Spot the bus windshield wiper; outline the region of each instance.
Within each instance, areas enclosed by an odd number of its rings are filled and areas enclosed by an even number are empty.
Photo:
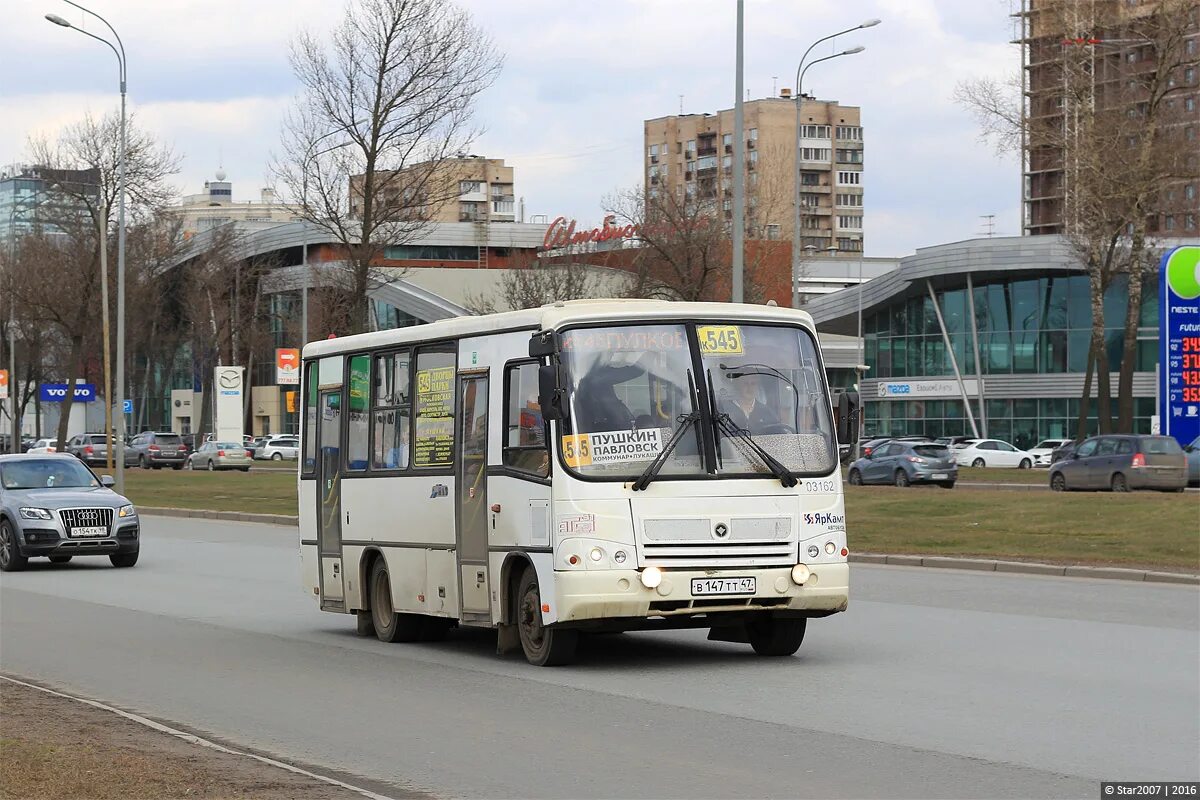
[[[635,491],[644,490],[657,476],[686,431],[698,422],[701,414],[698,410],[678,416],[677,420],[679,425],[665,444],[662,450],[648,466],[633,484],[631,488]]]
[[[708,382],[710,402],[710,410],[718,459],[720,459],[720,437],[722,433],[729,438],[737,439],[745,443],[751,451],[755,453],[785,488],[794,487],[798,482],[797,478],[782,464],[753,439],[750,433],[733,422],[728,413],[717,411],[711,371],[708,370]],[[728,369],[722,364],[722,369]]]

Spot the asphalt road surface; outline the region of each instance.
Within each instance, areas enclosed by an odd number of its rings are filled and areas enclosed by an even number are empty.
[[[354,636],[351,617],[321,613],[299,585],[295,528],[147,517],[141,563],[131,570],[113,570],[105,560],[85,559],[57,568],[39,560],[29,571],[0,577],[0,669],[159,718],[282,758],[353,775],[394,795],[424,791],[445,797],[1098,797],[1100,780],[1196,780],[1200,775],[1200,596],[1195,587],[855,565],[850,612],[813,623],[797,658],[757,659],[747,646],[708,642],[700,631],[594,637],[574,667],[537,670],[518,656],[497,658],[492,634],[461,630],[440,644],[392,645]]]

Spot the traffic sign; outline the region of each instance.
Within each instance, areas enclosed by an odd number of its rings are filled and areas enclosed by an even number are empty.
[[[133,414],[133,402],[130,398],[123,401],[123,413],[128,414]]]

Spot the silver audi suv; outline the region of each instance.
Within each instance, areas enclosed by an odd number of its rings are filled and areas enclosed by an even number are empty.
[[[48,557],[52,563],[66,563],[75,556],[106,555],[115,567],[133,567],[138,560],[140,540],[139,520],[134,506],[124,497],[111,490],[112,480],[109,476],[99,478],[75,457],[65,454],[25,454],[21,455],[0,455],[0,571],[15,571],[23,569],[31,557]]]

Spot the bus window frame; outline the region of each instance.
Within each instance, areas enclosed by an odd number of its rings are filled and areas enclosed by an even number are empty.
[[[544,445],[540,447],[534,446],[509,446],[508,441],[512,376],[523,366],[540,366],[540,359],[526,357],[506,361],[503,365],[503,376],[502,433],[500,466],[489,467],[489,474],[500,474],[544,484],[551,483],[552,448],[549,421],[543,416]],[[547,454],[546,475],[507,464],[507,456],[510,451],[518,452],[533,451],[541,451]]]
[[[374,395],[375,389],[373,380],[369,405],[370,413],[369,454],[367,474],[378,476],[400,476],[412,474],[412,458],[413,410],[414,404],[413,393],[415,377],[415,347],[410,344],[369,351],[373,370],[377,369],[378,358],[394,358],[406,352],[409,356],[407,382],[409,403],[405,404],[389,405],[376,405]],[[374,460],[376,437],[376,412],[381,411],[397,411],[408,408],[408,426],[409,430],[408,449],[408,458],[403,466],[391,467],[375,467]]]
[[[756,472],[717,472],[716,441],[713,432],[710,399],[697,330],[698,326],[715,324],[766,327],[780,327],[798,331],[809,337],[813,346],[816,365],[823,384],[831,427],[835,418],[827,376],[817,334],[798,322],[738,318],[712,319],[682,318],[630,319],[592,321],[576,324],[567,324],[556,330],[560,337],[575,330],[643,325],[682,325],[685,330],[701,418],[702,451],[705,461],[705,471],[701,473],[661,476],[657,481],[713,481],[759,479],[776,480],[770,473]],[[561,469],[574,480],[593,483],[631,483],[637,476],[593,476],[580,473],[567,464],[562,452],[561,437],[574,433],[572,415],[567,415],[560,423],[560,434],[551,445]],[[828,431],[832,442],[832,465],[829,471],[791,471],[799,479],[827,477],[839,469],[836,429]]]
[[[371,435],[372,431],[371,421],[372,417],[371,394],[373,387],[372,379],[374,366],[374,354],[368,350],[347,352],[343,354],[342,407],[344,411],[340,425],[339,440],[342,464],[342,478],[353,476],[362,476],[368,472],[371,465],[372,447]],[[351,363],[356,357],[367,357],[367,377],[368,393],[366,407],[367,419],[367,457],[365,466],[361,468],[352,468],[350,460],[349,430],[351,409],[350,403],[351,379],[350,381]]]

